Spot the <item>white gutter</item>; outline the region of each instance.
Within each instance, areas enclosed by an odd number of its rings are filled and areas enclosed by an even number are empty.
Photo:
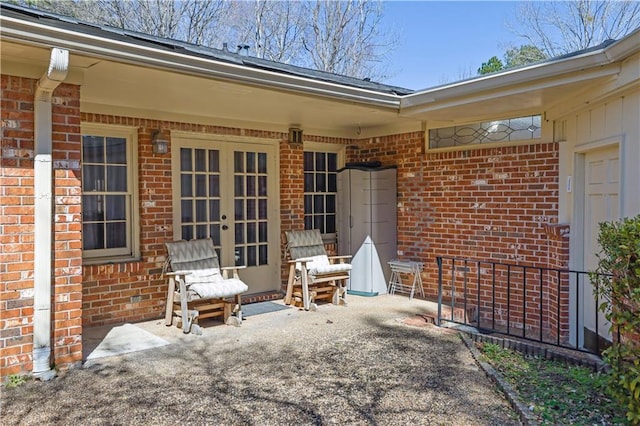
[[[41,46],[58,46],[72,51],[76,53],[87,54],[100,58],[119,61],[131,64],[151,66],[165,70],[171,70],[185,74],[209,78],[215,78],[284,90],[338,99],[398,110],[401,96],[371,90],[358,88],[302,77],[248,67],[244,65],[229,63],[168,51],[146,46],[53,27],[0,15],[0,33],[3,39],[29,43]]]
[[[34,208],[34,308],[33,331],[33,376],[42,380],[49,380],[56,375],[55,370],[51,369],[51,360],[52,276],[53,266],[51,253],[53,249],[52,242],[53,225],[52,220],[53,187],[52,160],[52,94],[55,89],[66,77],[69,63],[69,51],[57,48],[52,48],[48,71],[38,80],[34,102]]]

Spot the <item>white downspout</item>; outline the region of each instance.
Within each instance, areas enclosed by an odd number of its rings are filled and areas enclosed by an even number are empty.
[[[57,374],[51,367],[51,349],[52,273],[53,269],[52,258],[52,249],[53,217],[52,213],[53,195],[52,150],[52,94],[56,87],[66,78],[69,61],[69,51],[52,47],[48,71],[39,80],[35,91],[34,110],[34,229],[35,236],[34,249],[34,308],[33,331],[33,376],[42,380],[49,380]]]

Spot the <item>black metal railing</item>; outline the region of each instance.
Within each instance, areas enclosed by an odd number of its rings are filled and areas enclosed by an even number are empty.
[[[599,311],[599,305],[603,300],[586,297],[586,292],[593,292],[589,279],[589,272],[565,269],[557,269],[497,262],[438,256],[437,260],[438,268],[438,302],[437,325],[444,321],[472,326],[484,332],[493,332],[570,349],[598,354],[609,344],[608,324]],[[586,316],[586,312],[592,312],[593,316]]]

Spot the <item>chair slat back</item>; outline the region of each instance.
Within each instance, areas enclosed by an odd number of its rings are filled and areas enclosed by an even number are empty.
[[[169,242],[165,243],[168,253],[168,258],[169,270],[174,271],[189,271],[207,269],[219,269],[220,265],[216,251],[212,239],[202,239],[198,240]]]
[[[327,254],[319,230],[314,229],[312,230],[307,230],[285,231],[286,238],[287,242],[286,246],[291,260]]]

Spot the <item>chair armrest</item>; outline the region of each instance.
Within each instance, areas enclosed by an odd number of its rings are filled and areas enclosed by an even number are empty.
[[[331,263],[335,263],[335,261],[339,261],[337,262],[341,264],[350,259],[353,257],[351,255],[340,255],[336,256],[330,256],[329,259]]]
[[[192,273],[192,271],[176,271],[172,272],[165,272],[165,275],[170,276],[176,276],[180,275],[182,276],[191,275]]]
[[[240,266],[232,266],[222,267],[219,269],[224,270],[244,269],[248,267],[246,265],[242,265]]]

